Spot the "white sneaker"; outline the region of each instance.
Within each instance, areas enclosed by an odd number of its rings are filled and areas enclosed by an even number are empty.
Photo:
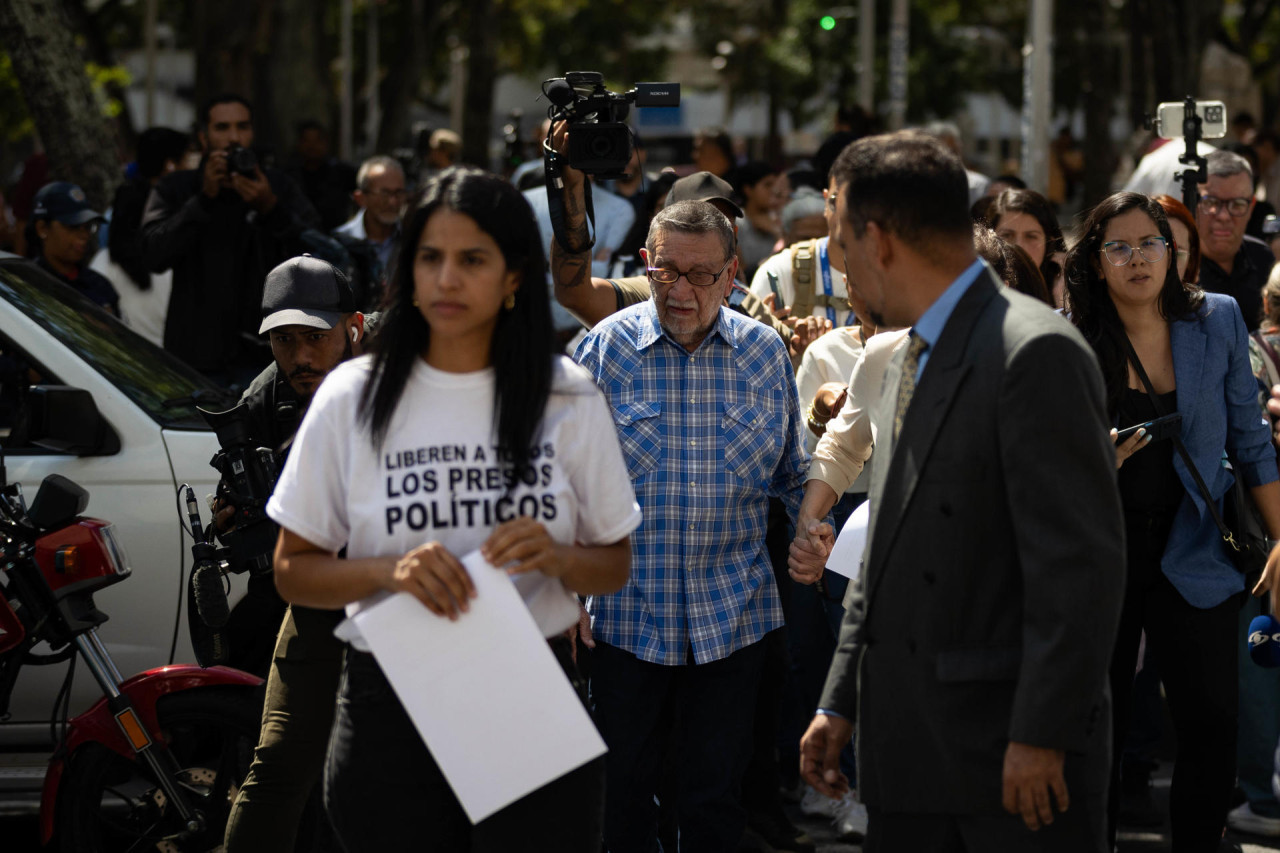
[[[1232,830],[1249,834],[1268,837],[1280,837],[1280,818],[1269,817],[1255,813],[1247,802],[1229,812],[1227,818],[1227,824]]]
[[[841,841],[856,843],[861,842],[865,837],[868,825],[868,814],[864,805],[855,797],[854,792],[850,791],[839,801],[838,809],[832,821]]]
[[[834,818],[842,801],[837,799],[826,796],[811,786],[806,785],[804,793],[800,801],[800,809],[803,814],[810,817],[822,817],[830,819]]]

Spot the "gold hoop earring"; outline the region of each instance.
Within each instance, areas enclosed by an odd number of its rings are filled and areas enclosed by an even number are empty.
[[[412,299],[412,305],[415,307],[419,307],[419,303],[416,297]]]
[[[503,303],[504,308],[507,310],[513,310],[516,303],[515,294],[512,293],[507,295]]]

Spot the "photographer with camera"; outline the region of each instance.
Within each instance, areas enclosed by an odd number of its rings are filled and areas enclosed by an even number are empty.
[[[253,763],[230,814],[225,845],[227,851],[292,851],[311,791],[321,775],[338,682],[342,645],[332,634],[343,613],[295,606],[285,611],[269,569],[250,575],[250,592],[233,612],[228,627],[233,655],[246,645],[261,662],[248,664],[267,677],[263,725]],[[241,399],[249,442],[276,450],[271,480],[284,463],[284,456],[312,396],[330,370],[362,353],[366,330],[365,317],[357,311],[348,279],[330,263],[304,255],[279,264],[265,279],[260,332],[269,335],[274,361],[252,384]],[[244,508],[223,503],[215,516],[215,527],[223,540],[234,539]],[[252,524],[262,528],[268,552],[275,542],[279,528],[258,508]],[[268,604],[278,608],[271,620]]]
[[[300,238],[304,229],[319,227],[318,215],[294,182],[275,169],[262,167],[252,146],[254,138],[251,104],[239,95],[226,94],[213,97],[201,111],[199,137],[205,155],[198,169],[170,173],[151,192],[142,221],[143,254],[153,273],[173,269],[172,291],[164,334],[164,347],[221,385],[244,387],[266,362],[266,352],[253,343],[264,277],[278,263],[305,250]]]

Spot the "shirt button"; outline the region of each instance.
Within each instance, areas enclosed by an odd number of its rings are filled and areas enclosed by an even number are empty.
[[[694,397],[690,397],[689,399],[689,403],[695,403],[695,399]]]
[[[696,482],[691,481],[690,483],[690,487],[692,488],[696,488]]]
[[[690,446],[695,446],[696,448],[696,440],[690,440]]]
[[[689,526],[689,530],[693,530],[695,529],[695,525],[694,524],[690,524]]]

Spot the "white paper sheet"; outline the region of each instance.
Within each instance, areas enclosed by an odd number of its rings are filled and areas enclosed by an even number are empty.
[[[408,593],[398,594],[357,614],[354,621],[473,824],[605,752],[607,748],[508,576],[474,552],[462,560],[478,591],[468,611],[455,622],[432,613]]]
[[[869,518],[869,501],[863,501],[853,512],[837,536],[835,544],[826,564],[826,569],[855,580],[860,573],[862,560],[867,538],[867,530]]]

